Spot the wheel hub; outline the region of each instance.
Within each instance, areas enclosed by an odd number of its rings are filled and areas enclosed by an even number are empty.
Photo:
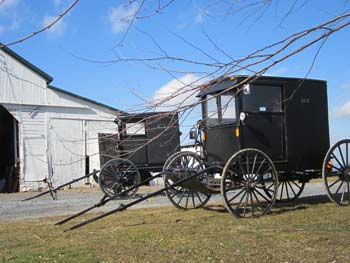
[[[252,189],[256,187],[256,182],[254,180],[250,179],[246,182],[246,185],[247,189]]]
[[[349,182],[350,180],[350,168],[346,168],[344,171],[345,179],[344,177],[345,181]]]

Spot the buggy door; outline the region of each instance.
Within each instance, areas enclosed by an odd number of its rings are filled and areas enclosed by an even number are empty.
[[[180,143],[179,132],[178,119],[177,115],[170,115],[168,116],[162,116],[148,120],[147,121],[147,137],[148,141],[147,150],[148,164],[163,164],[168,158],[172,154],[180,150]]]
[[[261,150],[267,154],[273,160],[283,160],[284,158],[283,140],[282,97],[282,86],[252,85],[246,85],[243,89],[241,111],[245,113],[245,118],[242,122],[242,146],[245,148],[256,148]]]

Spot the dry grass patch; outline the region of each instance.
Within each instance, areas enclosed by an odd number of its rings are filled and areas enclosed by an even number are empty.
[[[0,239],[1,243],[0,262],[184,262],[349,262],[350,258],[349,242],[350,238],[350,207],[337,207],[330,203],[310,205],[300,205],[274,209],[274,213],[257,219],[239,220],[224,212],[222,207],[215,207],[217,211],[209,210],[194,210],[186,211],[178,210],[172,207],[130,210],[104,219],[77,230],[65,233],[63,226],[57,227],[52,224],[63,218],[46,218],[38,220],[0,224]],[[84,219],[80,218],[72,223],[77,223]]]

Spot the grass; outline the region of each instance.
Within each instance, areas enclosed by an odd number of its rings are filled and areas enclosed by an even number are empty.
[[[239,220],[234,218],[221,207],[214,207],[208,210],[194,210],[184,211],[171,207],[152,209],[141,209],[131,210],[105,218],[80,229],[69,232],[63,232],[64,226],[53,226],[61,217],[31,220],[0,224],[0,262],[185,262],[349,262],[350,258],[349,242],[350,238],[350,207],[337,207],[330,203],[309,203],[305,205],[301,203],[274,209],[272,214],[257,219]],[[81,222],[81,218],[72,223]]]

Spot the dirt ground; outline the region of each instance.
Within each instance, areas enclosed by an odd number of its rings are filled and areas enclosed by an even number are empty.
[[[31,192],[11,194],[0,194],[0,222],[27,219],[32,219],[55,216],[70,215],[78,212],[98,202],[103,196],[102,192],[97,188],[92,188],[90,189],[62,190],[57,193],[58,200],[53,200],[49,194],[29,201],[21,201],[24,199],[33,196],[38,193]],[[166,196],[162,195],[147,200],[136,205],[134,208],[156,207],[163,206],[169,206],[171,205]],[[325,189],[323,183],[310,183],[305,186],[304,192],[301,197],[321,195],[325,195]],[[131,200],[114,200],[99,208],[93,210],[90,212],[105,212],[117,207],[122,203],[126,203]],[[159,187],[154,187],[144,187],[138,191],[138,195],[144,195],[149,192],[159,189]],[[211,200],[215,202],[221,202],[221,196],[216,194]]]

